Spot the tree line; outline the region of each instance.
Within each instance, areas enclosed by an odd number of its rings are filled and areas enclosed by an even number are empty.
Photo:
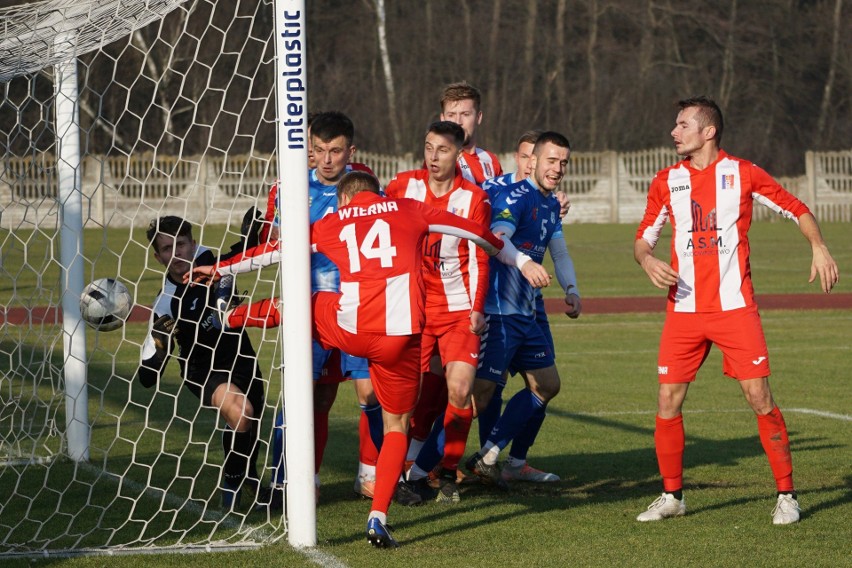
[[[354,118],[358,148],[381,153],[420,152],[425,125],[438,117],[440,93],[445,84],[464,79],[482,90],[484,115],[478,144],[497,152],[513,150],[518,135],[530,128],[550,128],[567,134],[575,150],[637,150],[669,144],[678,99],[703,93],[719,101],[727,121],[722,148],[753,160],[778,176],[802,173],[805,150],[849,149],[852,132],[852,16],[844,0],[697,0],[687,3],[665,0],[437,0],[422,3],[394,0],[311,0],[307,2],[307,70],[310,110],[341,110]],[[273,13],[271,0],[193,0],[156,23],[81,59],[81,123],[86,135],[85,150],[95,153],[158,151],[177,154],[270,152],[275,144]],[[34,77],[15,79],[6,84],[0,111],[0,139],[7,152],[20,153],[34,140],[43,148],[52,144],[45,118],[53,89],[50,69]]]

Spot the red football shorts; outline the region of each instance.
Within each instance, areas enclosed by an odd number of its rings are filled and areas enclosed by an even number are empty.
[[[430,368],[429,361],[437,349],[444,367],[451,361],[464,362],[477,368],[480,348],[480,337],[470,332],[470,319],[469,312],[462,311],[433,315],[427,315],[426,323],[422,336],[421,370],[426,373]]]
[[[742,380],[767,377],[770,373],[767,346],[757,306],[753,305],[729,311],[708,313],[692,313],[668,312],[661,337],[658,361],[659,383],[682,383],[694,381],[713,344],[717,345],[723,355],[723,373],[731,378]]]
[[[337,326],[340,293],[320,292],[313,295],[313,336],[325,348],[335,348],[340,349],[351,355],[365,358],[369,361],[370,377],[379,402],[384,410],[392,414],[405,414],[413,410],[419,394],[420,379],[419,358],[421,347],[421,334],[401,336],[389,336],[377,334],[353,334]]]

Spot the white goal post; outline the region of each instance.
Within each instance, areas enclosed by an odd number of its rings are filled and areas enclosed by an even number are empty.
[[[198,552],[259,547],[284,538],[297,547],[316,545],[313,457],[308,215],[306,154],[307,89],[305,0],[44,0],[0,10],[0,143],[4,152],[0,172],[0,399],[0,558],[171,552]],[[183,384],[175,350],[157,386],[146,389],[134,378],[151,316],[151,304],[164,283],[165,269],[153,257],[145,231],[152,220],[174,214],[190,222],[199,245],[225,254],[240,240],[244,216],[250,207],[266,210],[268,189],[279,180],[287,199],[282,211],[282,268],[239,277],[235,288],[256,299],[273,295],[288,299],[282,306],[286,327],[249,332],[263,375],[265,404],[254,412],[259,424],[257,467],[264,485],[273,479],[279,464],[273,462],[274,421],[286,398],[286,514],[255,507],[251,498],[227,509],[220,500],[225,425],[215,408],[203,405]],[[79,295],[86,283],[102,277],[116,278],[130,290],[136,304],[125,326],[103,333],[87,327],[79,315]]]

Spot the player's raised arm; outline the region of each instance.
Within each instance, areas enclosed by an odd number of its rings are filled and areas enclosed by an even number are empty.
[[[184,275],[183,280],[186,284],[191,280],[196,283],[201,283],[219,280],[222,276],[230,274],[232,275],[261,269],[281,260],[279,240],[267,242],[238,253],[224,260],[220,260],[217,264],[208,266],[194,266],[191,271]]]

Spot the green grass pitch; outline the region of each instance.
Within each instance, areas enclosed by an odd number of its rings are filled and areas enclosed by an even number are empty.
[[[297,552],[283,542],[250,552],[147,557],[143,556],[34,560],[0,558],[2,566],[57,564],[65,566],[187,566],[228,565],[313,566],[317,565],[414,567],[492,563],[537,566],[788,566],[805,563],[815,566],[847,566],[852,538],[852,419],[847,388],[852,314],[847,310],[763,312],[773,373],[772,388],[788,424],[803,518],[797,526],[773,527],[769,514],[774,504],[774,484],[757,436],[757,425],[736,384],[721,375],[721,358],[715,349],[691,389],[685,409],[686,445],[685,494],[689,511],[686,517],[644,525],[633,520],[660,491],[653,448],[656,352],[663,314],[587,315],[574,322],[563,316],[551,316],[563,389],[552,403],[538,442],[530,452],[530,463],[563,476],[560,483],[535,486],[516,484],[508,494],[495,493],[475,485],[463,486],[462,502],[454,507],[430,503],[418,508],[391,507],[390,520],[403,547],[394,551],[373,550],[363,538],[369,503],[351,495],[357,459],[357,406],[351,386],[344,384],[332,413],[330,439],[322,472],[322,494],[317,513],[318,546],[314,552]],[[659,295],[632,260],[632,226],[569,225],[566,232],[584,296]],[[765,223],[754,226],[752,266],[758,293],[816,293],[815,285],[808,285],[809,249],[792,224]],[[116,334],[89,335],[90,346],[104,373],[94,378],[90,416],[101,402],[109,415],[135,400],[120,427],[133,431],[142,425],[152,394],[107,377],[107,358]],[[202,413],[194,424],[176,430],[181,440],[165,440],[151,432],[139,436],[135,451],[155,456],[161,443],[189,446],[187,464],[198,463],[206,441],[218,453],[218,442],[209,440],[213,417]],[[92,266],[93,277],[110,275],[111,266],[122,266],[121,277],[140,284],[140,298],[153,296],[157,284],[153,264],[143,271],[145,248],[126,246],[133,259],[100,255]],[[180,390],[175,365],[156,403],[150,406],[151,420],[162,421],[194,402]],[[842,271],[852,263],[848,224],[829,224],[822,228]],[[3,303],[38,287],[23,268],[18,279],[0,285]],[[132,345],[122,347],[115,374],[130,377],[135,362]],[[110,464],[130,464],[131,448],[121,443],[110,449]],[[112,232],[91,240],[105,239],[117,251],[128,233]],[[140,323],[126,327],[126,337],[137,343],[146,330]],[[4,250],[4,270],[11,271],[17,247]],[[0,475],[0,500],[10,493],[9,473]],[[75,509],[73,490],[60,506]],[[520,387],[517,377],[506,387],[509,396]],[[265,344],[263,367],[268,367],[272,349]],[[36,470],[29,474],[25,483],[40,483]],[[178,482],[170,490],[179,493],[191,490]],[[468,449],[478,444],[475,423]],[[138,506],[155,506],[143,495]],[[25,344],[33,338],[24,332],[20,338]],[[103,529],[116,520],[100,520]],[[849,288],[841,279],[840,293]],[[0,370],[11,364],[0,360]]]

